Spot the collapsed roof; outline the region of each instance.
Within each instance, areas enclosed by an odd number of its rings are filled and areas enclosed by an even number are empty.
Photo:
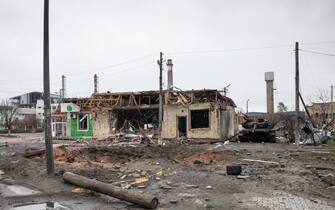
[[[149,108],[158,108],[159,102],[159,91],[142,91],[138,92],[118,92],[96,93],[92,94],[90,98],[68,98],[64,99],[64,102],[72,103],[76,104],[80,106],[81,110],[104,109],[126,109]],[[163,90],[163,98],[164,104],[176,104],[187,105],[197,103],[218,103],[225,104],[229,106],[236,107],[234,101],[230,98],[223,95],[222,92],[215,89],[205,89],[201,90],[189,90],[185,91],[177,90]]]

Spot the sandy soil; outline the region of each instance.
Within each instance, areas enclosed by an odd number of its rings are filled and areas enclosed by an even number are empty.
[[[0,170],[4,172],[0,177],[0,183],[12,182],[38,190],[41,194],[32,196],[14,197],[0,197],[0,208],[8,209],[17,204],[36,202],[56,201],[72,209],[142,209],[131,204],[97,193],[74,193],[70,191],[76,187],[62,182],[62,174],[66,171],[72,172],[108,183],[113,183],[133,191],[156,196],[160,199],[159,209],[311,209],[315,208],[324,209],[335,209],[335,145],[300,146],[281,144],[231,143],[227,145],[219,144],[183,145],[171,144],[161,147],[154,145],[135,144],[114,145],[109,142],[96,142],[87,140],[82,142],[55,141],[54,153],[56,168],[56,175],[50,178],[46,174],[45,159],[44,155],[31,158],[23,158],[24,150],[28,148],[44,148],[42,134],[20,134],[13,138],[0,137],[0,143],[9,142],[8,147],[0,147]],[[226,175],[226,165],[242,165],[242,177]],[[137,179],[145,176],[149,181],[143,183],[130,185]],[[253,159],[276,162],[270,163],[251,162],[243,159]]]

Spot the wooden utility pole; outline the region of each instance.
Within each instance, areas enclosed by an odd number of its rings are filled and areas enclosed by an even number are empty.
[[[130,202],[149,209],[156,209],[157,206],[159,202],[158,198],[156,197],[145,195],[141,192],[140,194],[128,191],[116,186],[98,181],[94,179],[90,179],[79,175],[68,172],[67,172],[63,174],[63,176],[64,181],[65,181],[81,187],[112,196],[113,197]]]
[[[331,117],[333,120],[334,116],[334,114],[333,111],[334,113],[333,105],[334,107],[333,102],[333,96],[334,92],[333,91],[334,87],[335,86],[331,85],[331,106],[330,104],[331,108],[331,111],[330,109],[331,113]]]
[[[162,130],[163,112],[163,86],[162,81],[163,63],[163,54],[164,53],[160,52],[160,59],[158,60],[159,70],[160,71],[159,76],[159,131],[158,144],[161,145],[162,145]]]
[[[299,44],[297,41],[295,44],[295,108],[296,114],[295,131],[295,142],[298,146],[300,138],[299,127],[299,110],[300,112],[299,105]]]
[[[49,66],[49,0],[44,0],[44,30],[43,43],[44,41],[43,50],[43,67],[44,89],[44,118],[45,140],[46,152],[47,170],[47,174],[49,175],[53,175],[54,173],[53,147],[52,143],[51,120],[50,89]]]

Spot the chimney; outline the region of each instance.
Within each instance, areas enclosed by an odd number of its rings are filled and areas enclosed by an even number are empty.
[[[168,59],[167,62],[167,75],[168,73],[167,78],[167,88],[168,90],[172,90],[173,88],[173,66],[172,59]]]
[[[265,72],[266,90],[267,109],[267,111],[268,114],[273,114],[274,112],[274,98],[273,94],[274,90],[273,86],[274,76],[274,72]]]
[[[94,93],[98,93],[98,78],[97,74],[94,74]]]
[[[61,79],[62,77],[62,87],[60,92],[61,98],[62,99],[64,99],[66,96],[66,79],[65,75],[62,75]]]

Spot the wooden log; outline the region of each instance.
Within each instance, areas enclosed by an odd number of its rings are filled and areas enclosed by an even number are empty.
[[[158,198],[156,197],[152,197],[146,196],[141,194],[141,195],[131,192],[122,189],[122,188],[115,186],[111,184],[104,183],[99,181],[87,178],[70,172],[67,172],[63,174],[63,180],[65,181],[81,187],[85,188],[98,192],[109,195],[113,197],[133,203],[145,208],[154,209],[157,207],[158,203]]]
[[[35,156],[40,156],[44,154],[45,152],[45,150],[43,149],[26,149],[24,154],[22,155],[26,158],[29,158]]]

